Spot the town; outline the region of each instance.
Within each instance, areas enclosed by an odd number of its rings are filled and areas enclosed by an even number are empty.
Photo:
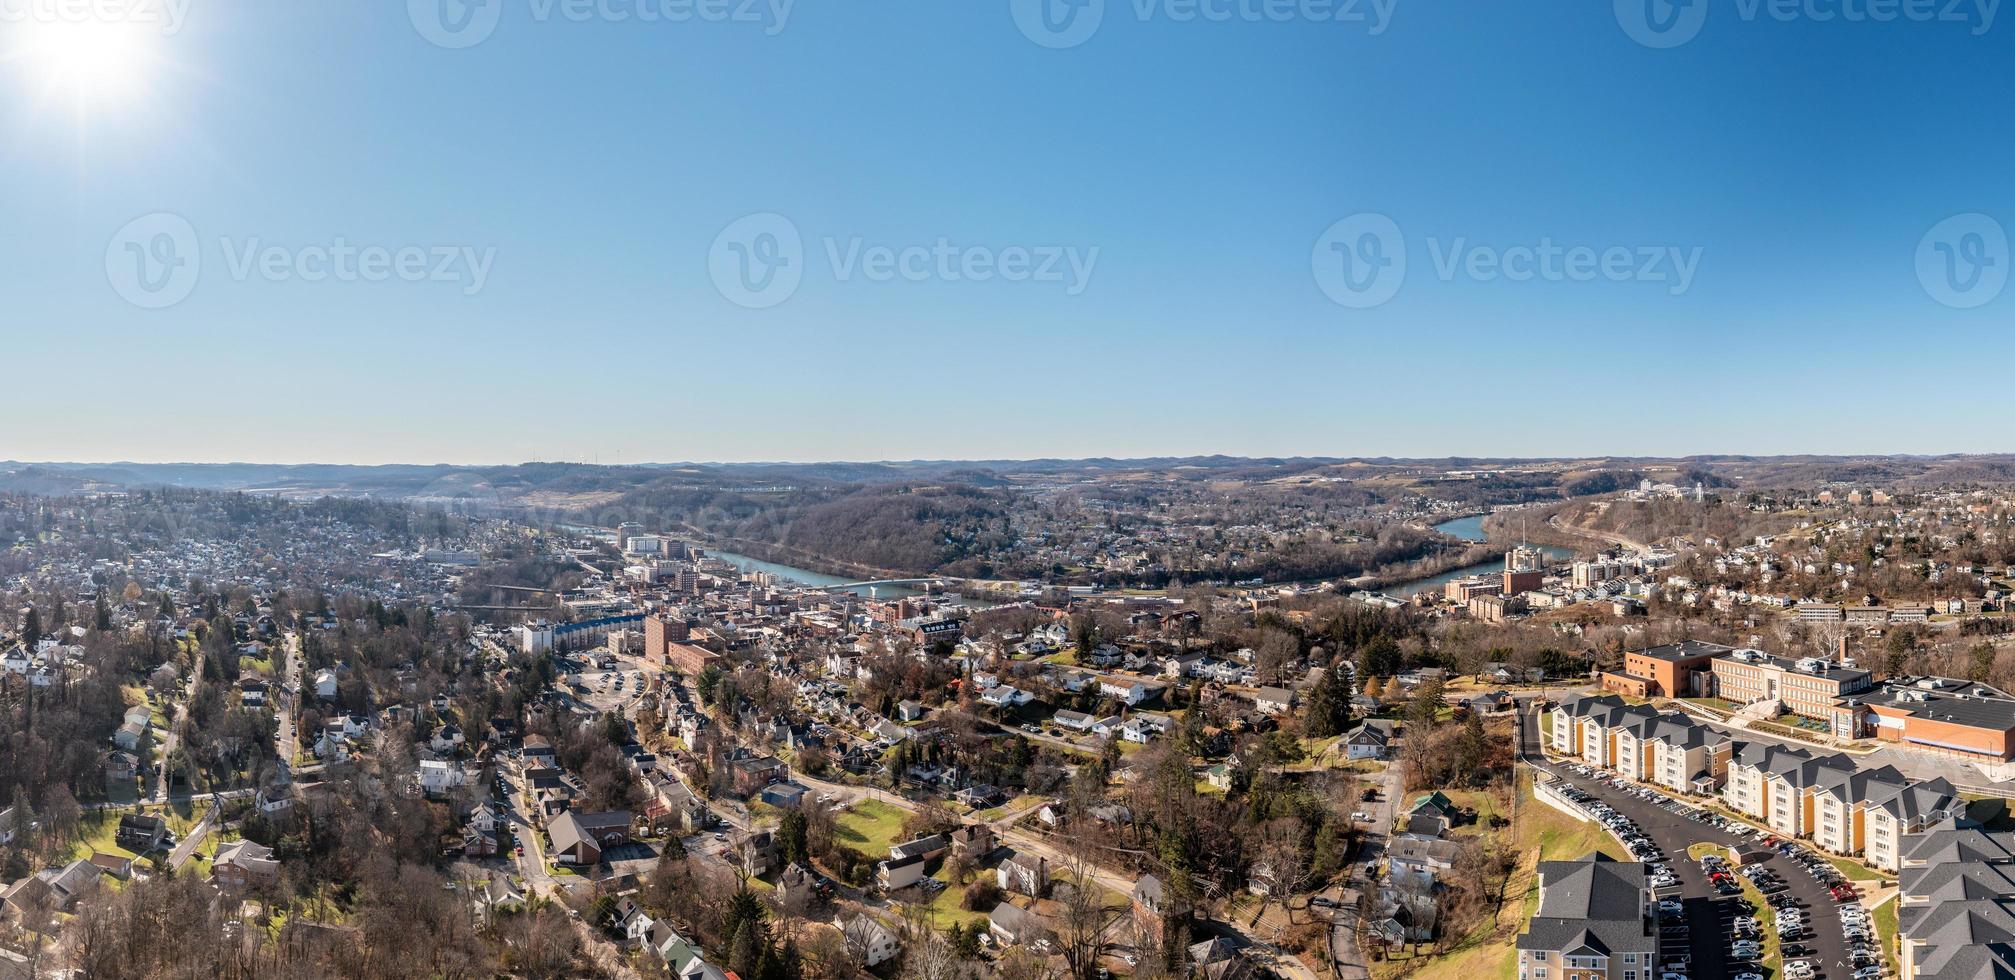
[[[1383,519],[1459,543],[1512,537],[1495,559],[1366,590],[1361,579],[1126,588],[931,575],[856,581],[756,560],[662,527],[483,516],[391,503],[178,489],[0,497],[15,626],[0,647],[7,805],[0,815],[5,963],[107,976],[151,975],[192,963],[236,974],[780,977],[873,975],[1431,977],[1475,972],[1542,980],[1561,968],[1628,980],[1948,976],[1951,957],[1990,942],[2015,875],[1940,868],[2014,860],[2002,783],[2015,778],[2015,697],[2003,692],[2008,556],[1992,549],[2015,503],[1986,495],[1822,492],[1765,503],[1648,481],[1593,502],[1392,507]],[[1787,601],[1756,601],[1726,579],[1755,566],[1780,568]],[[1844,602],[1837,582],[1866,585],[1910,556],[1912,572]],[[1770,525],[1741,547],[1702,527]],[[1979,908],[1956,926],[1927,912],[1953,899]],[[194,946],[144,936],[170,918]],[[1866,565],[1817,562],[1859,547]]]

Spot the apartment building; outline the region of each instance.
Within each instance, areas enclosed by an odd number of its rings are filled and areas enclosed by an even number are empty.
[[[1946,819],[1904,840],[1896,912],[1900,937],[1898,963],[1900,980],[1984,980],[2015,975],[2015,836],[2005,832],[1988,832],[1955,819]]]
[[[1643,864],[1620,862],[1596,852],[1575,861],[1543,861],[1538,867],[1540,899],[1533,918],[1517,942],[1520,980],[1653,980],[1658,940],[1649,915],[1650,893]]]
[[[1746,704],[1764,701],[1778,701],[1787,711],[1806,717],[1832,721],[1840,698],[1870,690],[1873,677],[1866,671],[1815,658],[1794,660],[1751,649],[1738,649],[1710,661],[1714,692],[1724,699]]]
[[[1553,717],[1553,750],[1577,758],[1588,764],[1614,770],[1638,781],[1654,783],[1680,793],[1708,793],[1724,779],[1734,743],[1729,737],[1677,713],[1661,713],[1645,705],[1629,705],[1614,695],[1581,698],[1555,706]]]
[[[1903,837],[1961,805],[1953,786],[1943,778],[1915,783],[1891,766],[1863,770],[1846,756],[1747,742],[1736,749],[1729,766],[1724,802],[1732,809],[1759,820],[1779,835],[1808,838],[1822,850],[1845,856],[1860,856],[1873,867],[1894,872],[1899,865],[1899,843]]]

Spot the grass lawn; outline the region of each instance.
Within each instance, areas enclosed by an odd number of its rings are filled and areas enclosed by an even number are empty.
[[[970,928],[976,925],[983,930],[987,927],[988,918],[985,913],[967,911],[959,906],[966,888],[949,885],[937,893],[930,905],[933,928],[942,931],[956,924]],[[933,877],[941,881],[946,880],[942,869]]]
[[[274,671],[274,666],[271,659],[262,659],[245,656],[240,656],[240,663],[241,673],[255,673],[261,677],[272,678]]]
[[[95,851],[129,858],[138,857],[135,853],[116,844],[116,836],[122,814],[117,811],[93,811],[85,814],[80,820],[77,837],[71,841],[63,859],[64,863],[89,858]]]
[[[837,837],[841,844],[867,857],[878,860],[885,859],[900,833],[906,816],[904,811],[892,805],[873,800],[863,800],[837,817]]]
[[[1542,741],[1550,745],[1552,740],[1553,718],[1553,711],[1539,712]]]
[[[1828,860],[1850,880],[1859,881],[1887,881],[1884,877],[1861,864],[1850,859],[1829,856]]]
[[[1899,927],[1897,910],[1898,900],[1893,895],[1889,900],[1877,907],[1871,916],[1876,930],[1877,940],[1884,962],[1885,967],[1893,976],[1898,968],[1896,960],[1896,946],[1898,941]]]

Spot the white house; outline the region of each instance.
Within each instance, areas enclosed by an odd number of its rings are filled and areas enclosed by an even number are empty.
[[[836,920],[835,925],[842,932],[848,952],[861,966],[870,969],[895,957],[900,951],[900,945],[894,934],[879,922],[865,915],[857,915],[851,920]]]
[[[419,768],[418,779],[421,789],[429,795],[441,795],[463,784],[467,776],[459,766],[447,762],[435,760],[421,761]]]
[[[1139,705],[1160,693],[1160,688],[1142,681],[1122,678],[1103,678],[1100,683],[1100,691],[1103,695],[1117,699],[1130,706]]]
[[[317,674],[314,683],[314,689],[317,697],[321,699],[334,699],[337,695],[337,680],[333,671],[325,670]]]

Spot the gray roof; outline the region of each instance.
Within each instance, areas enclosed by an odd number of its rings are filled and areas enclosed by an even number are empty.
[[[1568,953],[1584,948],[1604,956],[1624,952],[1652,952],[1657,944],[1644,911],[1646,880],[1643,864],[1618,862],[1598,852],[1574,861],[1550,861],[1539,864],[1540,903],[1526,932],[1518,938],[1517,948]]]

